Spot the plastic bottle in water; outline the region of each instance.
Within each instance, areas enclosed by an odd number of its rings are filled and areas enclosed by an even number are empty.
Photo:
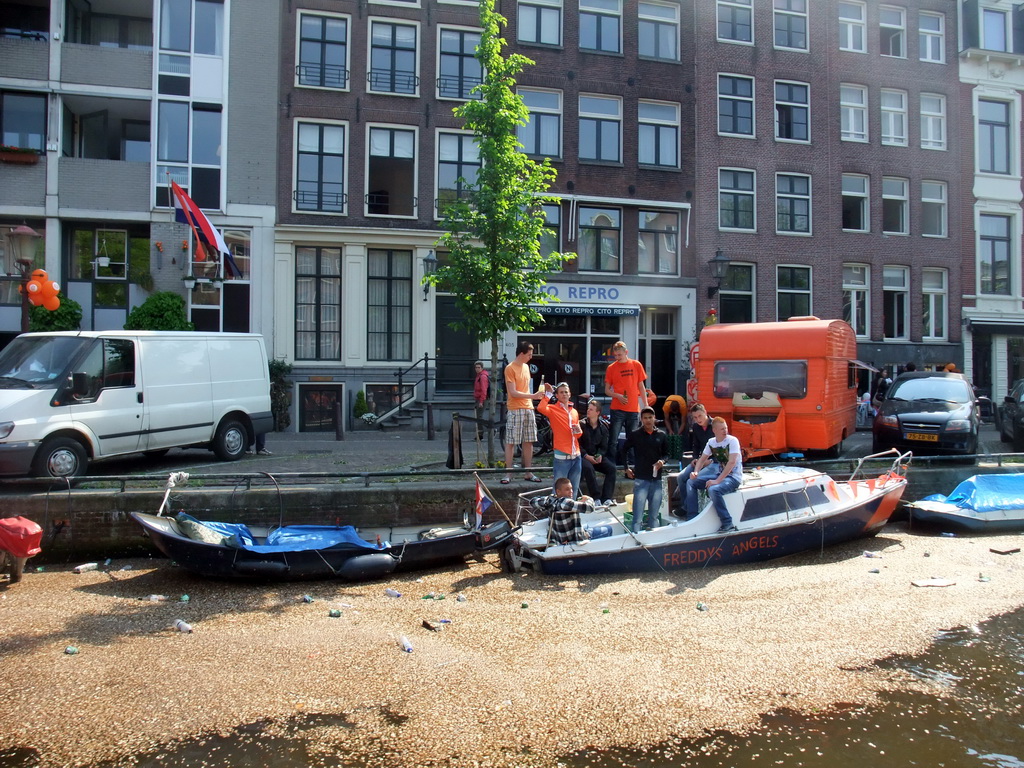
[[[312,603],[314,602],[314,598],[307,594],[301,598],[304,603]]]
[[[174,628],[180,632],[183,633],[189,634],[193,632],[193,627],[182,619],[177,619],[174,624]]]
[[[385,593],[388,597],[397,598],[401,597],[401,593],[396,590],[392,588],[386,588]]]
[[[399,641],[399,645],[402,651],[410,654],[413,650],[413,646],[406,636],[402,636]]]
[[[98,563],[91,562],[79,565],[73,568],[73,572],[77,574],[98,570],[99,566]]]
[[[456,598],[458,602],[466,602],[467,599],[465,595],[461,594],[459,594]]]
[[[156,602],[164,602],[168,601],[168,597],[166,595],[156,594],[152,594],[147,596],[146,600]]]

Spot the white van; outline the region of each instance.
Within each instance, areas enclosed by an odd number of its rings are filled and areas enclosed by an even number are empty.
[[[237,460],[258,435],[272,430],[268,361],[262,336],[250,334],[141,331],[30,333],[19,336],[0,352],[0,475],[71,477],[84,474],[89,461],[139,452],[160,456],[175,447],[208,447],[223,461]]]

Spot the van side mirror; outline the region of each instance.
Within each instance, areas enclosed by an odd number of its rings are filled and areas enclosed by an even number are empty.
[[[89,393],[89,378],[87,373],[83,372],[74,372],[72,375],[72,395],[79,398],[84,397]]]
[[[1004,397],[1004,403],[1007,403],[1012,404],[1016,402],[1015,398],[1009,395],[1008,395]]]

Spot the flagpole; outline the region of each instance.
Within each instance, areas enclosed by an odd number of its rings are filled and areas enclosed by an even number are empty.
[[[515,526],[516,524],[507,514],[501,505],[490,491],[486,485],[480,478],[478,474],[474,471],[473,475],[476,480],[484,490],[493,503],[494,503],[502,514],[511,525]]]

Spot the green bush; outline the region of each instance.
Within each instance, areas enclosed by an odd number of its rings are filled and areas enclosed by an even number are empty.
[[[34,306],[30,308],[30,332],[45,332],[79,330],[80,329],[83,312],[81,305],[77,302],[69,298],[62,293],[58,293],[60,305],[57,310],[51,311],[41,306]]]
[[[365,392],[361,389],[357,392],[353,412],[356,419],[360,418],[365,414],[369,412]]]
[[[169,291],[163,291],[152,294],[140,305],[132,309],[124,326],[125,330],[189,331],[195,330],[193,324],[187,319],[186,308],[184,300],[180,295]]]
[[[269,369],[271,389],[271,404],[275,431],[282,431],[290,425],[290,408],[291,400],[290,391],[292,384],[287,378],[292,370],[292,365],[280,359],[271,359],[269,363]]]

